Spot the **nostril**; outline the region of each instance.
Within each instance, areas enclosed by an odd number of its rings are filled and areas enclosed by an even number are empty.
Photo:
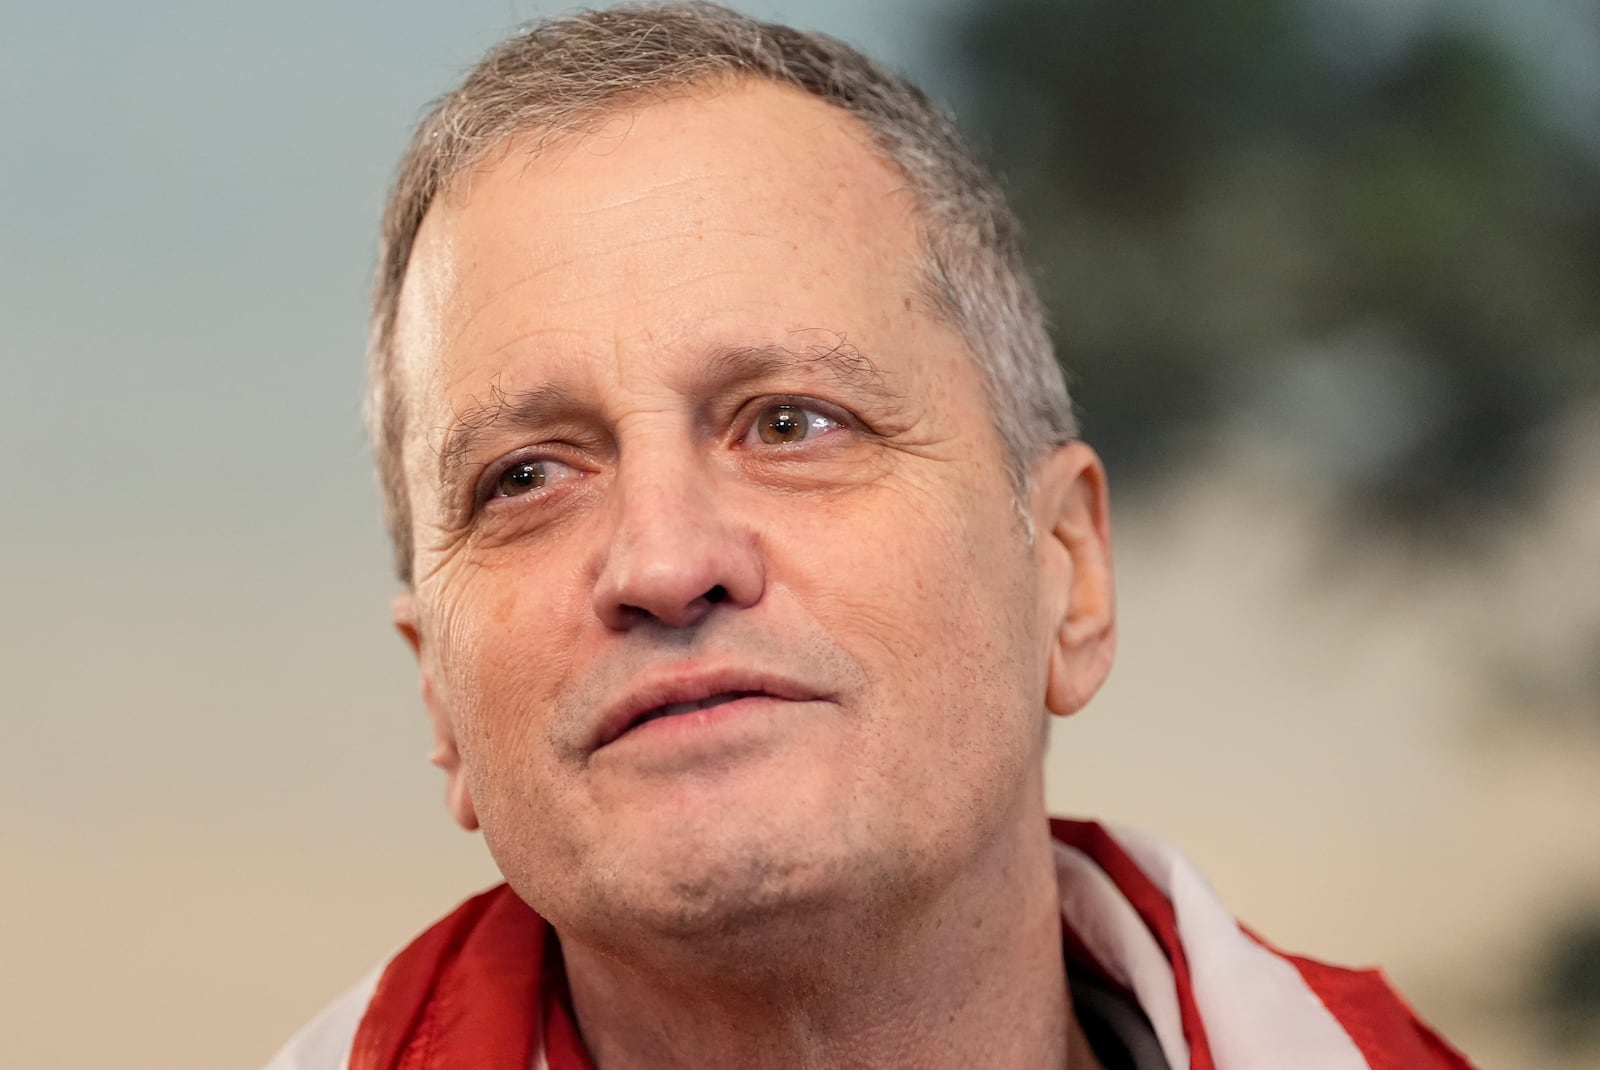
[[[715,604],[725,601],[728,597],[728,593],[726,589],[723,585],[718,584],[709,589],[703,596],[708,603]]]

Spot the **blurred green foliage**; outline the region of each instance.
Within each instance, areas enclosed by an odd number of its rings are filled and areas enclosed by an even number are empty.
[[[1505,45],[1470,22],[1438,16],[1396,36],[1353,5],[1269,0],[994,0],[974,7],[952,35],[952,51],[973,76],[963,114],[1006,180],[1024,222],[1087,431],[1121,484],[1144,482],[1172,470],[1211,435],[1244,422],[1299,458],[1363,516],[1398,522],[1379,529],[1437,535],[1470,532],[1536,493],[1553,441],[1600,400],[1600,168],[1594,146],[1579,143],[1539,103]]]
[[[1600,911],[1573,916],[1551,933],[1537,959],[1537,969],[1528,987],[1531,997],[1531,1009],[1554,1048],[1570,1050],[1594,1046],[1600,1049]]]
[[[1562,436],[1600,415],[1600,134],[1560,114],[1507,44],[1458,6],[1424,5],[1406,25],[1378,18],[1382,4],[1285,0],[984,0],[951,30],[952,67],[971,72],[963,118],[1006,181],[1023,222],[1086,430],[1121,489],[1151,485],[1230,433],[1294,459],[1354,520],[1351,533],[1420,538],[1470,547],[1541,494]],[[1600,916],[1579,911],[1541,950],[1523,996],[1553,1044],[1589,1043],[1600,1029]],[[1600,676],[1535,680],[1540,688],[1582,686],[1600,708]]]

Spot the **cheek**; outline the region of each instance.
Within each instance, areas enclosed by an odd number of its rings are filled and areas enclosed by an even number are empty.
[[[532,775],[550,764],[554,752],[549,738],[550,720],[562,680],[569,674],[573,644],[563,631],[574,618],[567,605],[574,597],[570,590],[529,579],[527,572],[472,566],[449,578],[437,603],[439,667],[458,744],[479,810],[493,811],[501,794],[546,782],[549,776]],[[552,575],[570,575],[570,570],[556,569]],[[523,775],[506,775],[507,770],[521,770]]]
[[[805,578],[794,596],[859,663],[868,682],[859,711],[863,730],[851,757],[856,799],[870,817],[869,824],[935,864],[953,852],[950,836],[979,845],[996,835],[1038,774],[1044,743],[1043,675],[1032,636],[1035,615],[1029,573],[1032,559],[1014,522],[1008,495],[983,509],[958,508],[949,496],[894,493],[858,530],[869,534],[797,541],[794,573]]]
[[[1030,580],[1032,559],[1016,521],[1008,487],[928,487],[911,484],[873,492],[870,501],[840,502],[826,525],[791,534],[797,598],[835,634],[847,637],[889,702],[932,704],[947,716],[929,719],[932,733],[982,731],[968,723],[981,709],[1021,710],[1028,719],[1043,697],[1030,694],[1038,680],[1035,601]]]

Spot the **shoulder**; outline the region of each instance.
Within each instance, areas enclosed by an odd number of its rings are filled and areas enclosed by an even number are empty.
[[[266,1066],[265,1070],[345,1070],[355,1034],[376,989],[387,963],[383,963],[341,995],[293,1036]]]

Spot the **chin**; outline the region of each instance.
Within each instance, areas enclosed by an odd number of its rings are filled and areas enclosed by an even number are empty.
[[[639,849],[615,853],[606,864],[592,869],[582,911],[612,932],[624,927],[637,935],[672,940],[764,941],[791,930],[805,931],[830,914],[859,910],[865,891],[885,888],[887,874],[895,869],[891,861],[859,849],[859,841],[842,830],[744,817],[737,824],[710,826],[705,822],[655,829],[633,842]]]

